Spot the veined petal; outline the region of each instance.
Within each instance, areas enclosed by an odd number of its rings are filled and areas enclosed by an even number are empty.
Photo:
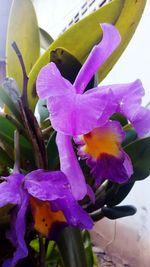
[[[51,201],[55,200],[59,198],[63,198],[68,194],[68,190],[70,190],[70,185],[65,175],[65,174],[60,171],[47,172],[43,170],[39,169],[40,170],[33,171],[26,175],[24,183],[24,188],[27,189],[28,193],[32,196],[40,200],[47,201]]]
[[[139,137],[143,137],[144,136],[149,132],[150,128],[150,110],[146,108],[142,107],[139,107],[139,109],[136,114],[135,116],[131,117],[131,119],[130,120],[133,126],[137,132]]]
[[[106,179],[119,183],[123,183],[129,179],[133,172],[132,164],[130,159],[128,155],[121,149],[121,144],[125,136],[125,134],[121,127],[120,123],[116,121],[109,121],[103,126],[95,129],[91,132],[83,136],[83,139],[85,143],[84,145],[81,144],[78,151],[82,159],[87,159],[87,165],[91,168],[91,172],[94,177],[96,182],[96,186],[98,186]]]
[[[84,197],[87,193],[87,188],[84,176],[80,167],[72,146],[71,140],[69,136],[66,136],[60,133],[57,133],[56,141],[57,143],[59,154],[60,160],[61,170],[67,177],[71,186],[72,193],[76,200],[80,200],[84,198]]]
[[[137,132],[140,137],[144,136],[150,129],[150,110],[147,109],[143,107],[141,107],[142,98],[144,95],[144,91],[143,86],[140,80],[137,80],[133,82],[128,84],[121,84],[115,85],[103,86],[98,89],[94,90],[99,91],[97,90],[104,91],[110,90],[113,92],[115,99],[116,104],[117,102],[117,112],[119,112],[126,116],[127,118],[131,123]]]
[[[8,204],[19,204],[21,200],[20,195],[20,191],[19,189],[21,185],[22,181],[24,177],[23,175],[19,174],[14,174],[5,178],[5,182],[4,180],[1,184],[0,182],[0,207],[2,207]]]
[[[123,152],[122,157],[115,157],[107,154],[103,154],[99,159],[95,161],[91,160],[92,161],[89,160],[87,161],[89,166],[91,167],[91,174],[95,177],[96,185],[97,186],[99,186],[103,181],[107,179],[114,182],[121,184],[121,183],[125,183],[131,176],[133,172],[131,161],[129,161],[129,157],[125,158],[125,154]],[[128,159],[128,163],[127,161]]]
[[[121,39],[120,35],[118,31],[113,25],[105,23],[104,23],[100,25],[102,29],[103,33],[103,37],[101,42],[93,48],[91,52],[83,66],[79,72],[75,81],[74,85],[77,93],[83,93],[87,85],[91,79],[96,73],[101,66],[119,45],[121,41]]]
[[[56,66],[53,62],[51,62],[42,68],[38,75],[36,83],[36,90],[38,95],[41,99],[45,99],[51,96],[57,96],[64,95],[66,94],[75,92],[75,90],[70,82],[62,77],[61,74]]]
[[[50,118],[53,128],[57,131],[69,135],[74,136],[88,133],[94,128],[98,127],[99,124],[105,124],[109,117],[115,112],[116,108],[116,104],[113,98],[111,91],[104,92],[91,90],[93,91],[86,93],[82,95],[78,94],[69,94],[65,96],[50,97],[48,100],[48,109],[50,113]]]

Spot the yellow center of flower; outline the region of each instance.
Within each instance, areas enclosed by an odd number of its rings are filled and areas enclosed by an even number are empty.
[[[49,202],[47,201],[41,201],[31,197],[30,200],[30,202],[32,213],[34,220],[34,228],[43,235],[46,236],[48,236],[52,229],[55,223],[66,222],[66,220],[62,212],[60,211],[55,212],[51,210],[51,207]]]
[[[119,149],[119,139],[120,139],[115,132],[111,131],[113,130],[109,128],[100,127],[102,128],[97,128],[95,129],[91,132],[83,136],[83,139],[85,143],[84,147],[83,145],[83,150],[85,153],[90,155],[95,159],[99,158],[101,155],[102,154],[106,154],[118,157],[120,152]]]

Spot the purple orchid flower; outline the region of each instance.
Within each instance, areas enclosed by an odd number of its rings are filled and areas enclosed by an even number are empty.
[[[15,206],[11,213],[12,218],[11,227],[10,231],[7,233],[7,237],[12,243],[16,250],[14,254],[13,259],[9,259],[3,263],[3,267],[14,267],[20,259],[27,256],[28,252],[24,239],[25,231],[25,225],[27,208],[30,206],[31,208],[34,220],[34,228],[41,233],[46,236],[51,238],[51,234],[55,228],[59,228],[62,224],[63,226],[67,224],[80,227],[82,229],[88,229],[92,228],[93,224],[92,220],[89,216],[80,206],[76,201],[73,196],[70,189],[70,185],[66,177],[63,173],[59,171],[51,172],[46,172],[40,169],[39,170],[33,171],[25,176],[21,174],[14,174],[7,177],[5,179],[0,185],[0,190],[1,194],[0,201],[0,207],[10,204],[14,204]]]
[[[137,132],[140,137],[147,133],[150,127],[150,111],[145,108],[141,107],[141,99],[144,93],[141,81],[137,80],[132,83],[127,84],[111,85],[94,88],[86,92],[84,92],[88,83],[96,72],[118,46],[121,40],[120,34],[114,26],[110,24],[101,24],[103,32],[103,37],[101,42],[93,48],[85,63],[79,72],[73,85],[67,80],[62,77],[59,71],[54,63],[50,63],[43,68],[40,72],[37,79],[37,93],[40,98],[47,99],[47,105],[50,115],[51,123],[54,129],[58,132],[56,140],[60,157],[61,169],[66,175],[71,185],[72,191],[76,199],[82,199],[87,193],[87,189],[84,177],[75,155],[70,137],[74,137],[74,140],[80,139],[80,144],[79,153],[81,157],[87,159],[87,164],[91,167],[91,171],[96,179],[96,184],[99,185],[105,178],[120,183],[127,181],[133,172],[131,161],[127,154],[122,150],[121,145],[124,138],[124,134],[120,124],[116,122],[111,122],[110,118],[115,112],[119,112],[125,115]],[[102,144],[105,139],[105,146]]]

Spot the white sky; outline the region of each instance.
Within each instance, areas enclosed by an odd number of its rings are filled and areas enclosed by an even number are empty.
[[[146,93],[144,100],[144,105],[150,101],[150,0],[148,0],[142,19],[134,36],[132,40],[122,56],[118,62],[110,73],[103,82],[103,84],[119,83],[130,82],[138,78],[142,80]],[[53,36],[57,36],[70,20],[70,19],[78,10],[85,1],[83,0],[69,1],[71,0],[34,0],[34,4],[35,2],[40,27],[44,28],[46,30]],[[128,222],[135,227],[137,227],[139,231],[141,231],[142,219],[143,206],[147,207],[147,219],[145,219],[145,225],[146,229],[145,234],[148,234],[150,238],[150,227],[149,229],[150,219],[150,200],[149,196],[150,186],[150,179],[140,182],[136,183],[134,188],[125,201],[126,204],[131,204],[135,205],[138,209],[138,213],[133,217],[122,219],[126,222]]]

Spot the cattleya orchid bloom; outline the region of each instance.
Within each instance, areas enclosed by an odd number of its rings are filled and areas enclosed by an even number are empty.
[[[27,208],[31,206],[31,209],[34,221],[34,228],[43,235],[52,239],[56,238],[56,228],[57,230],[67,225],[77,226],[83,229],[89,229],[93,227],[93,222],[87,213],[82,209],[73,196],[70,189],[70,185],[65,175],[59,171],[49,172],[39,169],[29,173],[25,176],[19,173],[13,174],[5,178],[5,179],[0,185],[1,196],[0,201],[0,207],[10,204],[14,204],[15,206],[11,212],[12,219],[11,228],[7,235],[7,237],[12,243],[16,249],[13,259],[6,260],[2,267],[15,267],[18,260],[27,256],[28,252],[24,238],[25,233],[26,217]]]
[[[84,92],[87,85],[93,76],[101,66],[119,45],[121,40],[119,32],[113,25],[103,23],[101,27],[103,31],[103,37],[101,42],[93,48],[86,61],[79,72],[73,85],[69,81],[62,77],[59,71],[54,63],[50,63],[41,69],[37,79],[37,93],[40,99],[47,99],[47,105],[50,115],[50,119],[52,126],[57,132],[57,136],[56,140],[60,157],[61,169],[66,175],[71,185],[72,191],[76,199],[82,199],[87,193],[87,188],[84,176],[81,170],[72,146],[71,137],[73,137],[75,142],[79,145],[79,154],[82,159],[87,159],[87,164],[91,167],[91,171],[95,178],[97,187],[106,179],[119,183],[123,183],[129,179],[133,172],[131,160],[121,147],[121,144],[124,139],[125,135],[120,123],[111,121],[110,118],[114,113],[119,112],[125,116],[135,129],[139,137],[144,136],[150,128],[150,111],[141,106],[141,100],[144,93],[143,87],[141,81],[137,80],[128,84],[122,84],[103,86],[92,89]]]

